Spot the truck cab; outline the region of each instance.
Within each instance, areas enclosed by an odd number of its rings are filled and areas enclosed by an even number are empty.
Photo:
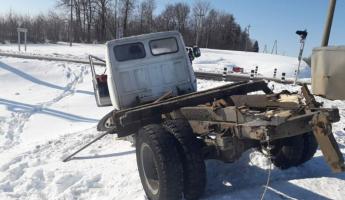
[[[94,77],[94,84],[96,99],[98,106],[113,106],[114,109],[119,110],[151,102],[168,93],[172,96],[180,95],[197,91],[196,78],[192,66],[189,50],[194,52],[200,56],[200,52],[198,48],[186,48],[184,42],[180,33],[176,31],[153,33],[123,38],[106,42],[106,72],[102,75],[96,75],[94,68],[92,66]]]

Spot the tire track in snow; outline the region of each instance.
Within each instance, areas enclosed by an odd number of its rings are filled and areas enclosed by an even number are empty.
[[[65,98],[74,94],[76,90],[76,86],[80,83],[82,83],[84,78],[84,74],[88,74],[85,66],[80,66],[82,67],[76,69],[80,72],[78,73],[74,72],[71,68],[64,65],[61,66],[67,70],[66,76],[71,81],[65,86],[65,90],[60,94],[52,99],[48,101],[39,103],[34,106],[34,108],[20,109],[15,110],[8,119],[0,119],[0,123],[4,128],[0,129],[0,136],[1,140],[0,147],[0,153],[16,145],[20,144],[20,137],[22,132],[25,125],[29,120],[31,116],[49,107]]]

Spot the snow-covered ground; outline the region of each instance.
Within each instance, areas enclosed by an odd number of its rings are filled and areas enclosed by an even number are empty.
[[[249,74],[251,70],[255,70],[256,66],[258,67],[258,74],[267,77],[273,77],[275,67],[277,70],[277,78],[281,77],[282,73],[286,73],[286,77],[291,78],[295,77],[295,71],[298,67],[298,59],[294,57],[290,57],[270,54],[248,52],[236,51],[219,50],[207,49],[202,49],[202,56],[195,61],[194,67],[196,71],[215,72],[223,73],[224,67],[232,68],[230,67],[234,65],[243,68],[245,73]],[[304,61],[302,61],[300,71],[299,78],[311,78],[311,70]]]
[[[99,119],[108,112],[110,108],[97,108],[94,99],[90,71],[88,65],[0,57],[0,199],[93,199],[144,200],[145,196],[138,175],[134,149],[129,142],[118,139],[114,136],[110,135],[97,142],[81,153],[72,161],[63,164],[61,159],[98,135],[95,127]],[[273,168],[270,187],[264,199],[345,199],[345,174],[332,174],[319,149],[314,158],[302,166],[284,171]],[[268,160],[258,152],[250,151],[244,154],[239,161],[232,164],[226,164],[216,161],[207,161],[208,180],[207,189],[203,199],[259,199],[266,181],[269,164]],[[222,70],[222,65],[235,64],[249,69],[256,65],[263,66],[261,74],[267,74],[278,65],[284,69],[297,64],[296,58],[249,53],[202,49],[203,56],[196,61],[195,69],[200,70]],[[56,45],[30,45],[27,51],[33,54],[56,56],[67,56],[73,58],[86,58],[88,54],[104,57],[104,46],[76,44],[71,48],[63,43]],[[336,138],[344,155],[345,151],[345,133],[344,129],[345,119],[345,101],[318,100],[325,102],[326,107],[337,106],[340,110],[342,120],[333,126]],[[198,86],[200,90],[218,86],[226,83],[222,82],[198,80]],[[275,84],[276,92],[283,89],[298,90],[298,87]],[[0,51],[16,51],[16,45],[0,45]]]

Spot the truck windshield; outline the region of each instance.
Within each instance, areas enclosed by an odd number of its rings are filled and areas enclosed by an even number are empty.
[[[178,46],[177,42],[175,38],[171,37],[171,38],[160,39],[156,40],[151,40],[149,44],[150,44],[150,47],[152,55],[160,55],[165,54],[174,53],[178,52]]]
[[[127,44],[116,46],[114,48],[115,57],[117,61],[124,61],[137,59],[144,58],[146,55],[144,45],[141,43],[130,43],[132,44]]]

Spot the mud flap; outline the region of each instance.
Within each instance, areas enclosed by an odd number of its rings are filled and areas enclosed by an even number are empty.
[[[312,120],[313,128],[313,132],[320,146],[320,148],[327,162],[330,166],[333,172],[337,173],[345,171],[344,159],[342,154],[339,149],[338,145],[332,133],[332,128],[330,120],[329,120],[327,115],[321,112],[320,113],[314,116]]]

